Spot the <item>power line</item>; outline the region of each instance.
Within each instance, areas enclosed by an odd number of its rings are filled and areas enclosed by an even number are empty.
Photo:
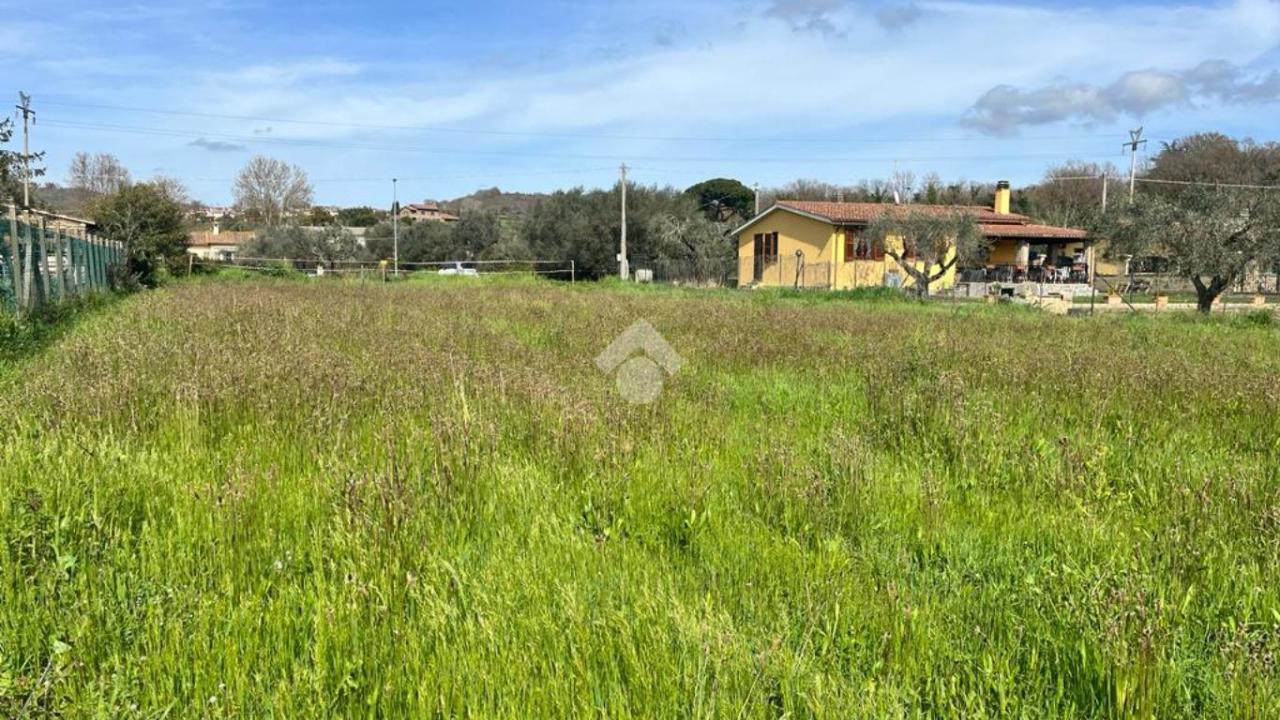
[[[858,143],[877,144],[900,143],[950,143],[979,141],[1006,142],[1013,140],[1038,142],[1060,140],[1078,140],[1115,138],[1115,133],[1102,133],[1054,136],[1019,136],[1012,138],[995,138],[968,136],[950,137],[859,138],[855,137],[823,138],[724,136],[631,135],[627,134],[550,132],[483,129],[425,125],[393,125],[282,118],[278,117],[214,113],[118,105],[47,101],[46,105],[71,108],[108,110],[113,111],[256,122],[265,122],[323,127],[422,132],[487,136],[677,142],[725,142],[827,144]]]
[[[306,147],[387,151],[399,153],[409,152],[427,154],[466,156],[519,157],[551,159],[610,160],[617,156],[585,154],[512,151],[458,150],[405,145],[385,145],[339,141],[234,135],[225,133],[175,130],[117,125],[109,125],[57,120],[47,121],[45,125],[131,134],[190,138],[196,140],[209,138],[259,144],[276,144]],[[882,163],[898,160],[906,162],[957,162],[983,160],[1055,159],[1063,157],[1061,153],[992,155],[974,155],[897,157],[750,157],[728,156],[708,157],[672,156],[634,156],[641,161],[660,163],[719,163],[723,162],[800,164],[815,163],[853,164],[858,163]]]
[[[1198,186],[1219,188],[1238,189],[1280,190],[1280,185],[1267,185],[1232,183],[1223,183],[1204,181],[1167,180],[1163,179],[1144,178],[1140,177],[1135,180],[1140,183],[1150,183],[1189,186]]]
[[[552,170],[504,171],[500,174],[486,173],[476,173],[461,175],[418,176],[414,177],[397,176],[399,181],[420,182],[478,179],[504,179],[529,176],[571,174],[578,175],[587,173],[616,171],[616,166],[597,166],[584,168],[565,168]],[[308,179],[311,184],[345,183],[386,183],[386,177],[348,177],[346,178],[326,178]],[[193,177],[185,180],[195,183],[235,182],[235,178]]]
[[[1175,180],[1138,177],[1133,179],[1137,183],[1144,183],[1189,186],[1235,189],[1280,190],[1280,185],[1269,185],[1234,183],[1223,183],[1207,181]],[[1046,182],[1096,180],[1100,179],[1105,176],[1061,176],[1046,179]],[[1119,179],[1117,175],[1106,176],[1112,179]]]

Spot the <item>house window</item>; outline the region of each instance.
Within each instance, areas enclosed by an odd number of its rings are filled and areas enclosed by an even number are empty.
[[[753,240],[753,252],[756,257],[776,257],[778,254],[778,232],[771,233],[755,234]]]
[[[862,236],[850,231],[844,231],[844,257],[846,262],[851,262],[857,260],[866,260],[884,256],[881,252],[877,255],[877,251],[869,240]]]

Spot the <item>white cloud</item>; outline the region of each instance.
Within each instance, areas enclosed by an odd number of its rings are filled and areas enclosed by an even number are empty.
[[[997,135],[1014,133],[1023,126],[1070,121],[1089,123],[1109,122],[1123,116],[1140,118],[1158,110],[1193,107],[1195,101],[1237,105],[1274,103],[1280,101],[1280,70],[1254,76],[1224,60],[1207,60],[1186,71],[1177,72],[1149,69],[1128,72],[1109,85],[1102,87],[1081,83],[1060,82],[1032,90],[1023,90],[1006,85],[1000,85],[984,93],[965,116],[965,123],[982,131]]]
[[[875,13],[838,15],[843,36],[803,31],[835,20],[842,4],[837,0],[781,0],[743,21],[733,32],[717,32],[709,45],[697,40],[675,47],[653,47],[615,59],[569,63],[558,69],[519,73],[509,68],[457,78],[438,67],[417,74],[441,78],[429,84],[365,78],[358,84],[349,81],[362,67],[340,62],[249,68],[226,77],[225,97],[245,107],[290,108],[290,116],[363,117],[399,125],[458,123],[498,130],[568,132],[602,129],[651,134],[763,128],[823,130],[922,114],[957,121],[978,97],[991,90],[993,99],[1033,105],[1032,122],[1044,122],[1076,116],[1100,122],[1121,113],[1145,113],[1185,101],[1185,78],[1167,70],[1135,70],[1116,79],[1116,68],[1187,68],[1217,56],[1236,68],[1265,52],[1280,39],[1258,29],[1269,27],[1280,4],[1247,0],[1229,8],[1173,7],[1155,16],[1135,6],[1083,10],[951,3],[922,3],[912,15],[910,34],[886,33]],[[247,78],[277,87],[259,97],[234,83]],[[1254,86],[1237,81],[1233,95],[1269,93],[1265,77]],[[800,29],[791,32],[778,18]],[[1225,101],[1228,95],[1206,93]]]

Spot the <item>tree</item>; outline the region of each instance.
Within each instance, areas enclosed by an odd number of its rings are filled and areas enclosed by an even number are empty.
[[[186,251],[188,237],[182,208],[162,191],[149,183],[123,187],[95,203],[93,213],[102,234],[109,239],[123,243],[125,247],[129,274],[145,287],[156,285],[158,271],[165,261],[182,257]]]
[[[711,220],[717,222],[728,222],[731,218],[746,219],[755,215],[755,191],[736,179],[714,178],[694,185],[685,190],[685,194],[693,198],[706,216]]]
[[[866,232],[868,239],[896,262],[914,281],[914,291],[921,297],[929,297],[931,283],[941,279],[959,262],[966,262],[979,258],[988,243],[971,213],[956,211],[926,211],[918,209],[905,209],[898,212],[886,212],[871,223]]]
[[[483,212],[468,215],[452,225],[452,244],[457,257],[452,259],[473,259],[479,257],[486,249],[499,243],[501,239],[502,229],[498,215],[494,213]]]
[[[241,254],[247,257],[274,259],[289,259],[331,267],[341,262],[361,259],[363,253],[358,241],[351,232],[341,227],[331,226],[315,229],[296,226],[281,226],[265,230],[241,248]]]
[[[252,219],[269,227],[274,227],[282,223],[288,216],[307,210],[312,204],[312,188],[304,171],[297,166],[262,156],[254,156],[237,176],[233,189],[233,194],[237,208]]]
[[[73,158],[68,173],[69,184],[72,188],[100,194],[109,194],[117,192],[131,183],[131,176],[128,170],[118,158],[108,153],[100,153],[92,156],[84,152],[77,152]]]
[[[1195,134],[1164,145],[1144,178],[1161,182],[1144,184],[1134,203],[1108,215],[1099,225],[1101,233],[1109,237],[1114,251],[1131,255],[1149,254],[1166,256],[1174,273],[1189,280],[1197,292],[1197,308],[1205,313],[1225,290],[1242,279],[1252,269],[1264,267],[1280,258],[1280,193],[1228,185],[1272,185],[1280,182],[1280,145],[1239,141],[1218,133]]]
[[[666,275],[680,275],[699,282],[711,280],[718,281],[724,278],[736,252],[736,241],[727,235],[729,228],[727,224],[713,221],[698,213],[683,214],[670,212],[656,214],[651,223],[653,230],[653,244],[652,253],[656,262],[665,266]]]
[[[585,191],[580,189],[557,192],[533,208],[521,224],[519,233],[537,258],[575,261],[579,277],[596,278],[617,274],[617,257],[620,233],[619,186],[606,190]],[[629,185],[628,190],[628,256],[635,267],[648,263],[685,268],[694,257],[708,257],[726,248],[732,253],[733,243],[723,237],[722,230],[705,218],[693,197],[673,189]]]
[[[377,224],[386,214],[366,206],[339,209],[337,216],[337,222],[344,227],[371,227]]]
[[[1133,255],[1158,253],[1167,256],[1175,273],[1190,280],[1197,293],[1197,307],[1202,312],[1209,312],[1215,300],[1252,267],[1276,262],[1280,256],[1280,202],[1273,193],[1191,186],[1172,197],[1160,194],[1143,194],[1120,212],[1110,214],[1103,228],[1117,251]]]
[[[13,200],[16,204],[22,197],[22,189],[24,173],[24,157],[20,151],[13,151],[0,147],[0,201]],[[8,145],[15,131],[15,125],[11,118],[0,119],[0,146]],[[29,159],[32,164],[30,168],[31,180],[44,175],[46,170],[37,163],[42,160],[44,152],[30,153]]]
[[[456,259],[452,224],[433,221],[424,221],[415,223],[400,223],[399,234],[399,258],[402,263],[436,262]],[[369,229],[365,237],[366,253],[374,259],[391,261],[394,256],[393,227],[390,222],[383,222]]]
[[[1118,170],[1110,163],[1069,161],[1049,168],[1040,183],[1027,189],[1028,211],[1037,219],[1050,224],[1068,227],[1089,227],[1102,212],[1102,180],[1104,176],[1114,178],[1118,176]],[[1115,192],[1111,196],[1113,202],[1122,200],[1120,183],[1113,183],[1111,187]]]
[[[995,186],[991,184],[962,180],[950,183],[944,182],[938,174],[930,172],[923,177],[920,188],[913,196],[914,202],[929,205],[979,205],[990,206],[994,200]]]
[[[179,179],[163,174],[156,174],[148,183],[168,198],[181,206],[186,207],[191,204],[190,195],[185,185]]]
[[[1163,145],[1161,150],[1152,160],[1151,168],[1144,177],[1152,180],[1236,184],[1270,184],[1280,178],[1280,144],[1274,143],[1259,144],[1247,139],[1239,141],[1219,133],[1202,133],[1188,136]],[[1177,185],[1144,184],[1144,191],[1176,196],[1180,191]]]
[[[307,224],[313,226],[325,226],[337,223],[337,218],[326,208],[319,206],[313,206],[308,212],[306,220]]]

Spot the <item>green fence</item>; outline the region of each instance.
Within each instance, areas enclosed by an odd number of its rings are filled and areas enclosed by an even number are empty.
[[[27,310],[74,295],[110,286],[109,267],[123,260],[123,250],[119,244],[86,232],[71,232],[55,229],[38,215],[24,216],[11,210],[0,221],[0,307],[10,311]]]

